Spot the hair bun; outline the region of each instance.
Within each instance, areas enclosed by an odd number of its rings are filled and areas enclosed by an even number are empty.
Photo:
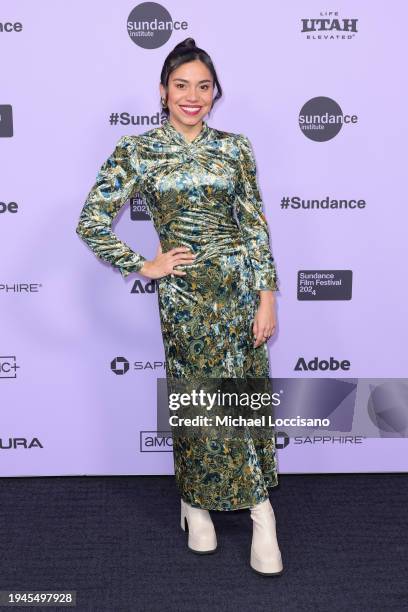
[[[174,50],[183,49],[191,49],[196,48],[196,44],[194,39],[191,37],[189,37],[177,44],[174,48]]]

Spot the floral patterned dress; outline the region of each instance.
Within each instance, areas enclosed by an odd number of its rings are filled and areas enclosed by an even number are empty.
[[[182,276],[164,276],[158,280],[158,302],[165,355],[167,376],[188,378],[196,375],[221,378],[269,377],[269,363],[266,342],[254,349],[252,326],[259,300],[259,289],[278,289],[276,270],[269,243],[269,232],[257,183],[255,162],[250,142],[246,136],[211,128],[204,120],[200,134],[190,143],[170,122],[166,122],[141,134],[121,137],[112,153],[102,166],[83,206],[76,231],[98,257],[116,267],[124,277],[140,270],[146,258],[133,250],[112,232],[112,222],[129,197],[138,192],[144,198],[164,252],[174,247],[187,246],[196,254],[194,263],[176,266],[188,273]],[[232,510],[248,508],[268,498],[268,488],[278,485],[277,462],[274,437],[254,440],[248,431],[246,437],[221,439],[187,437],[174,439],[173,452],[176,482],[184,500],[193,506],[211,510]]]

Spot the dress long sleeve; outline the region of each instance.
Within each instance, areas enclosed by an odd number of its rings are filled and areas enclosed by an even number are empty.
[[[114,219],[137,187],[139,174],[132,163],[131,156],[135,159],[136,147],[134,137],[122,136],[118,141],[113,152],[103,164],[97,175],[96,180],[87,197],[82,209],[76,229],[76,232],[91,249],[97,257],[109,263],[119,269],[123,277],[140,270],[146,258],[135,252],[124,242],[117,237],[111,228]]]
[[[274,259],[271,252],[269,241],[269,232],[266,218],[263,212],[263,203],[258,189],[256,164],[249,139],[244,134],[239,134],[237,140],[240,153],[239,158],[240,178],[236,192],[235,207],[238,220],[247,247],[253,270],[255,282],[254,288],[258,290],[266,289],[277,290],[279,286]]]

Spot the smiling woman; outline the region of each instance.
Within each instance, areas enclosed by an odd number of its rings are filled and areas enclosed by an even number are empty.
[[[192,98],[197,98],[199,103],[195,104],[182,103],[182,98],[180,97],[180,102],[178,106],[186,115],[195,116],[199,114],[202,111],[203,107],[199,102],[205,97],[203,96],[199,96],[191,95]],[[175,88],[180,91],[184,91],[189,88],[190,83],[187,79],[178,77],[170,77],[169,81],[174,84]],[[212,81],[209,79],[202,79],[197,84],[200,92],[210,91],[210,103],[212,100],[212,89],[211,85]],[[197,65],[197,69],[200,70],[200,65]]]
[[[275,331],[274,292],[278,287],[274,259],[270,250],[268,228],[256,179],[256,165],[250,141],[246,136],[211,128],[204,119],[222,93],[212,61],[206,52],[196,47],[193,39],[189,38],[175,47],[165,61],[161,75],[160,89],[162,105],[168,119],[163,125],[136,136],[123,136],[102,168],[82,210],[77,231],[98,256],[117,266],[125,277],[133,271],[158,281],[158,302],[168,378],[189,379],[269,378],[269,362],[266,341]],[[273,432],[265,439],[253,439],[248,430],[238,438],[216,438],[209,436],[174,436],[173,441],[175,476],[181,495],[181,525],[184,530],[187,519],[189,530],[188,547],[196,553],[215,552],[217,541],[209,510],[229,511],[246,508],[251,510],[254,528],[251,552],[251,566],[262,573],[275,575],[283,572],[268,489],[278,485],[277,462]],[[135,190],[143,194],[162,246],[152,261],[133,251],[111,232],[112,220]]]
[[[176,47],[166,59],[161,73],[160,88],[162,107],[163,112],[171,119],[172,123],[180,132],[184,134],[187,140],[192,140],[199,132],[201,128],[201,122],[196,120],[202,118],[210,112],[216,102],[222,95],[222,90],[212,61],[206,52],[196,47],[193,39],[188,39]]]

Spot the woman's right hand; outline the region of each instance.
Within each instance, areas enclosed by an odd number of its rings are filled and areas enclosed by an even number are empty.
[[[186,272],[181,270],[175,270],[174,267],[179,264],[186,264],[193,263],[196,256],[189,247],[176,247],[164,253],[162,251],[161,244],[159,243],[158,251],[154,260],[150,261],[145,261],[139,272],[143,275],[153,279],[157,279],[170,274],[181,276],[186,274]]]

